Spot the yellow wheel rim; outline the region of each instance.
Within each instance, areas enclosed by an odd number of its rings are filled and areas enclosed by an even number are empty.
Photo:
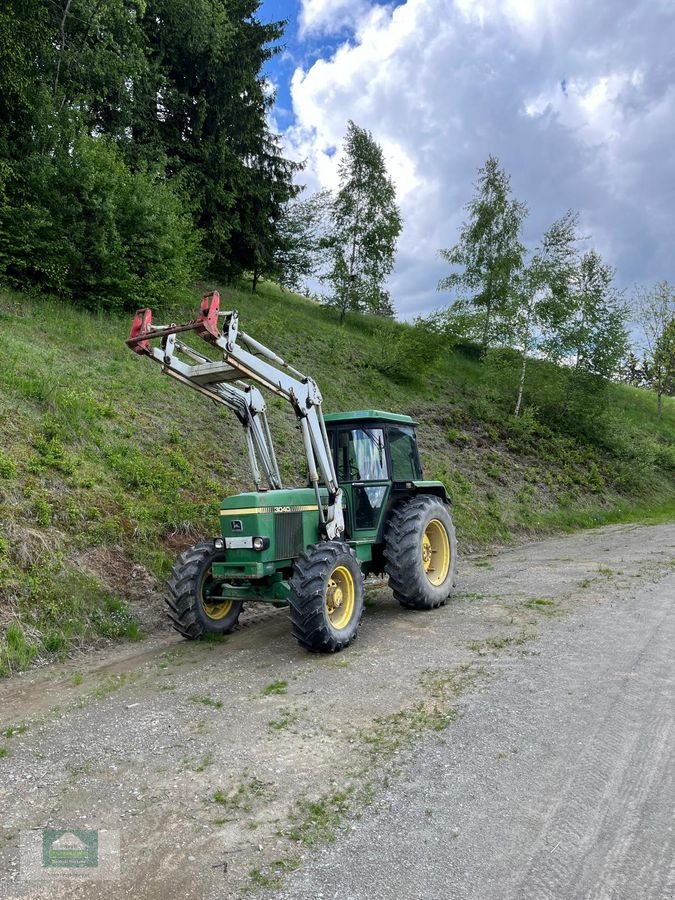
[[[233,605],[234,600],[228,599],[224,600],[220,598],[209,598],[205,591],[212,571],[209,569],[202,582],[200,590],[200,605],[207,618],[216,621],[223,619],[230,611]]]
[[[339,566],[334,569],[329,578],[326,593],[326,608],[329,620],[335,629],[340,630],[348,625],[353,615],[355,603],[355,588],[353,576],[345,566]]]
[[[220,620],[226,616],[230,611],[233,604],[233,600],[215,600],[212,602],[202,599],[201,604],[203,611],[207,617],[215,621]]]
[[[451,558],[450,544],[448,534],[441,520],[433,519],[427,525],[423,536],[421,550],[422,563],[425,574],[430,583],[435,586],[443,584],[449,573]]]

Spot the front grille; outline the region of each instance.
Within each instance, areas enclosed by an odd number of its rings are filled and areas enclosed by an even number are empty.
[[[275,528],[275,555],[277,559],[291,559],[296,557],[303,548],[302,512],[281,512],[274,515]]]

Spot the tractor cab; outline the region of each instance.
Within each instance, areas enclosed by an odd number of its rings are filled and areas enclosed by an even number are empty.
[[[401,493],[410,493],[411,487],[423,478],[417,445],[414,420],[409,416],[373,410],[325,414],[326,427],[338,481],[343,490],[346,503],[345,518],[345,537],[351,541],[379,542],[382,538],[383,515]]]

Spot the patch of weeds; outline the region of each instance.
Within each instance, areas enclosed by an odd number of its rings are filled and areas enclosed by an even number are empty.
[[[525,607],[535,610],[542,615],[549,616],[551,617],[560,615],[560,611],[556,606],[555,601],[549,598],[539,597],[535,597],[527,600],[524,604]]]
[[[496,636],[485,639],[481,641],[476,640],[468,643],[469,649],[480,654],[484,654],[489,650],[498,651],[512,645],[518,646],[536,637],[536,633],[532,632],[524,631],[516,636]]]
[[[20,725],[7,727],[2,733],[3,736],[7,738],[11,738],[17,735],[23,734],[27,731],[27,727],[25,723],[21,723]]]
[[[191,702],[197,703],[217,709],[223,708],[223,702],[219,700],[214,699],[207,695],[194,695],[190,697]]]
[[[313,801],[302,800],[298,802],[296,809],[293,815],[293,823],[288,833],[290,839],[305,846],[311,846],[331,842],[335,837],[344,815],[349,811],[350,798],[353,793],[353,787],[349,787],[344,790],[325,795],[317,800]]]
[[[593,583],[593,579],[591,578],[586,578],[579,582],[579,587],[583,589],[587,588]]]
[[[0,676],[10,675],[15,671],[26,669],[32,663],[39,653],[39,645],[27,639],[23,629],[18,623],[12,623],[7,627],[4,637],[4,642],[0,642]]]
[[[277,720],[271,720],[267,723],[268,727],[272,730],[279,731],[285,729],[290,724],[291,720],[289,717],[286,716],[282,718]]]
[[[254,776],[246,781],[241,782],[237,787],[227,792],[220,789],[214,792],[212,796],[213,801],[222,807],[229,820],[243,813],[250,813],[256,804],[271,801],[275,795],[272,785],[262,781]]]
[[[598,574],[606,577],[610,577],[614,574],[612,569],[605,565],[601,565],[598,569]]]
[[[225,642],[229,637],[229,635],[221,634],[210,632],[206,632],[200,636],[200,642],[204,644],[217,644]]]
[[[488,569],[492,569],[495,567],[488,561],[484,560],[482,561],[477,561],[473,564],[477,567],[479,567]]]
[[[0,746],[0,759],[6,758],[9,754],[9,752],[8,748],[4,746]]]
[[[420,676],[420,684],[427,698],[412,706],[384,717],[376,718],[372,729],[362,734],[363,740],[369,747],[373,755],[386,758],[391,756],[403,747],[408,745],[422,733],[430,731],[443,731],[458,717],[459,711],[455,704],[456,698],[478,678],[486,674],[482,668],[473,669],[466,665],[456,670],[427,670]]]
[[[209,752],[199,759],[191,759],[186,757],[181,760],[179,764],[182,771],[190,770],[197,773],[205,771],[209,766],[213,764],[213,754]]]
[[[0,448],[0,479],[4,479],[8,480],[14,478],[16,475],[17,470],[15,461],[2,450]]]
[[[263,696],[279,695],[283,695],[287,693],[288,683],[286,680],[275,680],[265,686],[262,692]]]
[[[78,686],[82,684],[84,680],[84,676],[82,672],[75,672],[71,678],[71,686]]]
[[[168,683],[161,686],[160,687],[160,691],[172,691],[176,690],[176,684],[170,683]]]
[[[283,858],[274,861],[263,869],[257,868],[249,870],[249,877],[253,885],[273,889],[280,889],[283,885],[283,876],[297,869],[300,864],[296,858],[292,857]]]
[[[337,655],[332,658],[331,661],[332,666],[338,668],[347,668],[349,665],[349,659],[341,655]]]
[[[124,685],[128,677],[127,673],[119,673],[121,674],[107,676],[98,686],[94,692],[94,696],[99,699],[117,691]]]

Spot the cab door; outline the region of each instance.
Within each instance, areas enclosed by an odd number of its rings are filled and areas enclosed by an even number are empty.
[[[377,539],[383,514],[386,508],[390,490],[390,483],[385,446],[385,435],[383,428],[353,427],[338,430],[336,437],[336,467],[338,482],[346,495],[348,510],[348,529],[351,540],[372,542]]]

